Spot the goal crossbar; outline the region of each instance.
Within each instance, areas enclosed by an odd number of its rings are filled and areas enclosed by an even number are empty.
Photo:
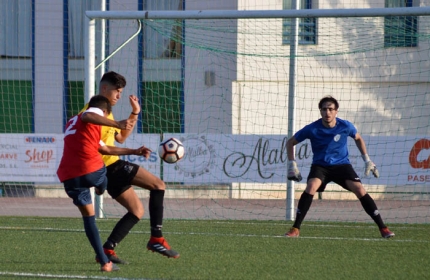
[[[401,8],[378,8],[356,9],[326,9],[274,10],[197,10],[175,11],[155,11],[151,10],[143,11],[86,11],[86,17],[93,19],[171,19],[234,19],[257,18],[298,18],[321,17],[371,17],[394,16],[415,16],[430,15],[430,7],[403,7]]]

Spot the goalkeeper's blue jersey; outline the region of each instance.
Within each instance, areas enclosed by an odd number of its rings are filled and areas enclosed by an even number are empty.
[[[347,145],[347,136],[355,138],[357,130],[351,122],[337,118],[336,119],[336,125],[332,128],[326,128],[322,123],[322,118],[306,126],[297,132],[294,136],[297,141],[301,142],[307,139],[310,139],[313,155],[313,160],[312,164],[327,166],[345,164],[351,164],[348,157],[349,155]]]

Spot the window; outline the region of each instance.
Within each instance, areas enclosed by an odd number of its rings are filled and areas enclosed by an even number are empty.
[[[31,1],[25,0],[5,0],[0,6],[0,56],[9,57],[31,57],[32,37],[32,5]]]
[[[182,20],[155,20],[153,21],[146,21],[144,28],[144,46],[143,46],[145,58],[180,58],[182,51]],[[183,0],[146,0],[144,3],[144,10],[183,10]]]
[[[0,133],[29,133],[34,132],[33,93],[33,85],[31,79],[31,75],[32,39],[32,32],[33,28],[32,23],[33,16],[32,5],[32,1],[26,0],[2,0],[0,7],[0,62],[2,74],[0,81]]]
[[[316,18],[299,18],[299,29],[298,33],[299,41],[298,43],[302,45],[312,45],[316,44]],[[290,31],[292,23],[292,19],[288,18],[283,19],[283,27],[282,40],[283,44],[290,44],[290,36],[291,32]],[[300,9],[312,9],[312,0],[300,0]],[[283,0],[283,9],[292,9],[292,0]]]
[[[0,56],[7,57],[31,57],[32,48],[32,1],[26,0],[5,0],[0,7]],[[69,57],[84,57],[83,41],[85,13],[86,10],[100,10],[101,0],[92,0],[90,1],[68,1],[67,11],[69,31],[68,29]]]
[[[417,36],[418,22],[417,16],[386,16],[384,23],[384,47],[416,47],[418,44]],[[413,0],[385,0],[385,7],[389,8],[398,7],[413,7]]]
[[[69,57],[74,58],[84,58],[84,36],[85,32],[84,28],[85,18],[85,11],[90,10],[101,10],[101,0],[94,0],[92,1],[68,1],[67,11],[68,21],[68,53]]]

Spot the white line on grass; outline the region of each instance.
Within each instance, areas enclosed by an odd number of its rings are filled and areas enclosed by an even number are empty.
[[[173,232],[163,231],[167,234],[182,235],[193,235],[216,236],[245,237],[282,238],[287,238],[283,235],[267,235],[245,234],[234,234],[202,232]],[[307,239],[330,240],[340,240],[363,241],[385,242],[388,241],[384,238],[356,238],[334,237],[319,237],[305,236],[301,236],[297,239]],[[84,229],[68,229],[46,228],[17,227],[4,227],[0,226],[0,229],[23,230],[51,231],[72,232],[84,232]],[[306,226],[312,227],[347,227],[351,228],[376,227],[373,225],[356,225],[358,226],[351,225],[324,225],[306,224]],[[430,243],[430,241],[424,240],[398,239],[400,237],[394,237],[390,238],[390,242]],[[133,231],[129,234],[149,234],[149,231]],[[110,230],[98,230],[101,232],[110,232]],[[289,239],[295,239],[297,238],[288,238]],[[404,227],[409,229],[411,227]]]
[[[360,221],[361,225],[345,225],[341,223],[352,223],[354,222],[343,221],[338,224],[331,224],[328,221],[327,224],[321,224],[324,222],[319,222],[319,224],[313,224],[311,220],[303,223],[304,226],[317,227],[322,227],[345,228],[372,228],[376,226],[372,221],[366,222],[361,222]],[[213,223],[218,224],[227,224],[250,225],[261,225],[270,224],[271,226],[275,226],[290,227],[293,221],[280,221],[276,220],[272,221],[264,221],[262,222],[258,221],[254,222],[252,221],[248,222],[244,222],[241,220],[229,220],[227,221],[213,221]],[[417,230],[425,230],[429,228],[419,227],[418,228],[417,224],[411,224],[414,226],[410,228],[410,225],[404,224],[400,225],[398,224],[394,224],[393,227],[398,229],[401,228]],[[207,220],[189,220],[191,221],[186,220],[186,222],[193,222],[198,223]],[[391,227],[389,223],[390,229]]]
[[[39,231],[43,230],[65,232],[83,232],[85,229],[69,229],[51,228],[47,227],[43,228],[31,227],[16,227],[0,226],[0,229],[17,230],[35,230]],[[305,226],[308,227],[316,227],[339,228],[374,228],[375,226],[374,224],[364,225],[349,225],[317,224],[312,224],[306,223]],[[397,229],[404,228],[410,230],[423,230],[428,228],[421,228],[416,226],[412,227],[406,225],[402,226],[397,226],[392,227]],[[248,222],[250,223],[218,222],[213,222],[219,224],[233,224],[242,225],[246,224],[247,225],[257,225],[261,223],[256,223]],[[284,227],[289,228],[289,226],[285,224],[270,223],[271,226],[280,226]],[[130,233],[149,233],[149,231],[133,231]],[[109,231],[107,230],[99,229],[100,232]]]
[[[27,277],[44,278],[44,279],[48,278],[52,278],[75,279],[99,279],[120,280],[150,280],[146,278],[129,278],[115,277],[97,276],[93,276],[71,275],[62,275],[54,274],[34,273],[12,272],[1,272],[0,270],[0,275],[8,276]]]
[[[84,232],[84,229],[68,229],[50,228],[45,228],[27,227],[16,227],[0,226],[0,229],[13,230],[25,230],[44,231],[53,231],[72,232]]]
[[[333,237],[320,237],[304,236],[306,237],[301,236],[297,238],[286,237],[283,235],[263,235],[241,234],[231,234],[209,233],[203,233],[185,232],[187,233],[181,232],[169,232],[169,234],[182,235],[194,235],[217,236],[241,237],[275,238],[296,239],[307,239],[330,240],[339,240],[362,241],[386,242],[400,242],[425,243],[430,243],[430,241],[421,240],[399,239],[395,237],[392,238],[388,241],[384,238],[355,238]]]

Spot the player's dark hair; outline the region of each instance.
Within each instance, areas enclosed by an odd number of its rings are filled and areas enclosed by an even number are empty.
[[[332,103],[335,105],[335,109],[338,110],[339,106],[339,104],[337,100],[333,97],[329,95],[324,97],[319,101],[318,107],[321,111],[323,104],[327,102]]]
[[[116,87],[116,89],[125,88],[126,84],[126,80],[125,77],[120,74],[113,71],[109,71],[111,72],[106,72],[102,77],[100,81],[100,84],[104,84],[105,83],[110,85]]]
[[[112,110],[112,107],[109,100],[105,97],[100,95],[95,95],[90,99],[88,107],[93,107],[98,108],[104,110],[106,110],[108,114],[110,114]]]

